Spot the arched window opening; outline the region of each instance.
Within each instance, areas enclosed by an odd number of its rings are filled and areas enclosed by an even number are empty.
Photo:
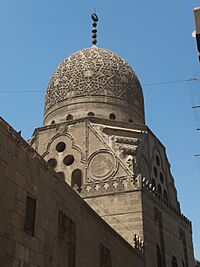
[[[80,193],[81,192],[82,180],[82,171],[80,169],[76,169],[72,172],[71,183],[72,188],[76,186],[77,187],[77,191]]]
[[[94,116],[96,115],[92,112],[88,112],[88,114],[86,115],[90,116]]]
[[[55,120],[54,119],[51,123],[51,125],[55,124]]]
[[[50,167],[54,169],[57,165],[57,160],[54,158],[52,158],[48,160],[47,163],[48,163]]]
[[[154,169],[154,174],[157,179],[158,173],[157,168],[155,166]]]
[[[116,115],[113,113],[112,112],[109,116],[109,119],[114,120],[116,119]]]
[[[156,155],[156,162],[157,166],[160,166],[160,159],[158,155]]]
[[[173,256],[172,259],[172,267],[178,267],[178,265],[177,260],[175,256]]]
[[[168,194],[166,189],[165,188],[163,192],[164,200],[168,202]]]
[[[158,184],[157,190],[159,195],[162,196],[162,188],[160,184]]]
[[[160,180],[163,185],[164,182],[164,178],[163,173],[160,173]]]
[[[61,179],[62,178],[64,180],[65,180],[65,176],[64,172],[57,172],[57,173]]]
[[[129,119],[129,123],[133,123],[133,120],[131,119]]]
[[[157,255],[157,267],[162,267],[162,257],[159,245],[157,243],[156,247]]]
[[[72,114],[68,114],[66,118],[66,120],[72,120],[73,118]]]

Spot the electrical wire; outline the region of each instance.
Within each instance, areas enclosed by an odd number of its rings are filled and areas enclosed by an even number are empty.
[[[157,82],[142,84],[142,86],[146,87],[145,86],[164,85],[170,84],[183,83],[190,82],[195,80],[196,82],[196,80],[200,81],[200,80],[199,76],[198,78],[193,78],[182,80],[175,80],[171,81],[173,80]]]
[[[188,83],[188,90],[190,97],[191,103],[193,110],[196,123],[197,127],[199,127],[200,125],[200,84],[199,82],[200,80],[193,79],[193,82],[189,85]]]

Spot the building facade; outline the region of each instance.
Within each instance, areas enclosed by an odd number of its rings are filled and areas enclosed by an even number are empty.
[[[10,230],[7,241],[2,237],[2,242],[11,242],[14,250],[10,253],[19,265],[4,265],[9,266],[57,266],[61,267],[90,266],[112,267],[123,266],[169,267],[182,266],[191,267],[195,266],[193,251],[191,222],[182,214],[173,177],[170,171],[170,165],[167,158],[164,146],[145,124],[144,103],[142,88],[138,79],[131,67],[120,57],[111,51],[94,46],[75,53],[60,63],[49,82],[46,94],[44,118],[44,126],[36,129],[27,145],[3,120],[1,124],[4,134],[1,145],[1,167],[3,175],[4,186],[13,188],[13,193],[6,197],[4,210],[8,210],[3,226],[2,235],[6,230],[8,218],[12,221],[11,229],[17,224],[18,240],[15,233]],[[37,263],[32,261],[31,253],[39,255]],[[2,159],[6,149],[10,149],[7,160]],[[18,191],[18,185],[22,195],[15,201]],[[32,242],[36,244],[36,251],[32,252]],[[27,205],[33,206],[29,215]],[[17,162],[17,157],[22,158],[23,162]],[[20,150],[24,151],[26,155],[22,156]],[[27,238],[26,220],[29,234]],[[4,259],[11,261],[10,256]],[[36,225],[30,225],[34,220]],[[17,206],[18,201],[23,202]],[[15,144],[5,145],[10,142]],[[6,252],[7,246],[3,245]]]
[[[33,148],[20,137],[18,133],[11,128],[3,119],[0,119],[0,197],[1,204],[0,215],[0,267],[47,267],[104,266],[144,266],[144,261],[142,253],[139,249],[135,249],[129,244],[119,235],[94,212],[85,201],[81,199],[73,189],[39,156]]]

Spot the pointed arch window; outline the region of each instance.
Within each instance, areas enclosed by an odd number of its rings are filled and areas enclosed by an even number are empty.
[[[76,169],[72,172],[71,183],[72,188],[76,186],[77,187],[77,191],[79,192],[81,191],[82,181],[82,171],[80,169]]]
[[[158,184],[157,190],[159,195],[162,197],[162,188],[160,184]]]
[[[168,201],[168,194],[165,188],[163,192],[164,199],[167,203]]]
[[[157,267],[162,267],[162,257],[160,248],[158,244],[156,245],[157,257]]]
[[[178,265],[177,260],[175,256],[172,257],[172,262],[171,266],[174,267],[178,267]]]

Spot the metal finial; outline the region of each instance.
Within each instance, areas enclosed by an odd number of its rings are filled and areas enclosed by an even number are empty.
[[[95,45],[97,44],[97,28],[96,30],[97,27],[98,17],[96,13],[93,13],[91,16],[91,17],[93,21],[92,27],[93,25],[92,34],[92,44]]]

